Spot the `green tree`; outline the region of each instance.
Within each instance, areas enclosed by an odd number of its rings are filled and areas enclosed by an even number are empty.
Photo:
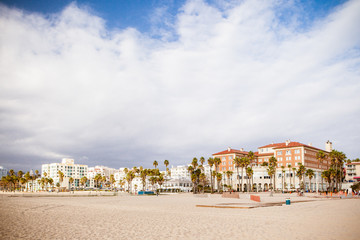
[[[299,164],[299,168],[298,166],[297,172],[296,174],[299,179],[300,185],[300,189],[301,187],[304,191],[305,193],[305,188],[304,175],[306,171],[306,170],[305,166],[300,163]],[[301,185],[301,181],[302,179],[302,183]]]
[[[309,188],[311,192],[311,181],[315,174],[313,170],[311,169],[307,169],[305,175],[306,173],[306,175],[309,179]]]
[[[72,189],[72,185],[74,181],[74,180],[71,176],[69,179],[69,190],[71,190]]]
[[[213,158],[209,158],[208,160],[208,164],[210,167],[210,174],[211,188],[211,193],[213,193],[213,179],[212,170],[213,172],[212,168],[214,164],[214,160]]]
[[[216,178],[218,186],[218,192],[220,192],[220,183],[222,179],[222,174],[220,173],[216,173]]]
[[[216,157],[214,159],[215,171],[216,175],[215,173],[215,178],[217,178],[217,174],[220,167],[219,167],[221,163],[221,159]],[[219,193],[219,186],[217,186],[217,189]]]
[[[158,164],[159,163],[155,160],[153,163],[154,167],[157,168]]]
[[[316,158],[319,160],[321,171],[323,171],[323,162],[326,158],[327,160],[328,155],[326,154],[321,150],[318,153],[317,151]],[[321,191],[323,191],[323,178],[321,178]]]

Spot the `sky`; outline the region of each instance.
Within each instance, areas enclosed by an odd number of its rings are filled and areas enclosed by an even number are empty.
[[[0,1],[0,165],[10,169],[21,170],[40,169],[43,163],[60,162],[63,157],[75,158],[75,162],[91,166],[102,165],[116,168],[137,166],[150,167],[155,159],[162,165],[166,158],[173,165],[183,165],[191,162],[193,157],[208,157],[229,147],[255,151],[261,146],[290,139],[324,149],[326,140],[332,141],[334,149],[344,152],[349,159],[359,158],[360,154],[360,30],[360,1],[241,0],[133,1],[16,1]]]

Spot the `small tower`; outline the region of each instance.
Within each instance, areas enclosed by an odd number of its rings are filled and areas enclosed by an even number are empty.
[[[327,152],[331,152],[333,150],[332,146],[332,142],[331,142],[328,140],[325,145],[325,149]]]

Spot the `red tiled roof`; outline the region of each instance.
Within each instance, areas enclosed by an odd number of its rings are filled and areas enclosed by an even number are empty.
[[[247,154],[249,153],[245,151],[242,151],[234,149],[229,149],[231,150],[226,150],[216,153],[212,154],[213,156],[216,155],[233,154],[232,153]]]
[[[298,147],[302,146],[312,148],[317,150],[321,150],[321,149],[305,144],[298,142],[289,142],[289,143],[287,146],[285,142],[283,143],[275,143],[267,145],[260,147],[258,148],[267,148],[271,147],[275,149],[283,148]]]

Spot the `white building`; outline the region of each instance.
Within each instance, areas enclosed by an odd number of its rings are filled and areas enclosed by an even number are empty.
[[[0,166],[0,180],[3,176],[7,176],[7,174],[8,170],[2,166]]]
[[[45,177],[45,172],[47,178],[52,178],[55,186],[58,182],[62,185],[60,186],[68,189],[74,187],[80,187],[80,179],[85,176],[87,176],[88,169],[88,165],[75,164],[74,159],[64,158],[63,158],[61,163],[57,163],[45,164],[42,165],[41,177]],[[61,184],[60,181],[59,175],[58,173],[60,170],[64,175],[63,181]],[[74,179],[74,181],[71,185],[69,182],[70,177]]]
[[[108,182],[110,180],[110,176],[113,175],[115,176],[115,173],[119,171],[114,168],[110,168],[105,166],[96,166],[94,167],[90,167],[88,168],[87,177],[89,181],[89,187],[95,187],[96,184],[95,183],[94,179],[96,175],[100,174],[101,176],[105,176]]]

